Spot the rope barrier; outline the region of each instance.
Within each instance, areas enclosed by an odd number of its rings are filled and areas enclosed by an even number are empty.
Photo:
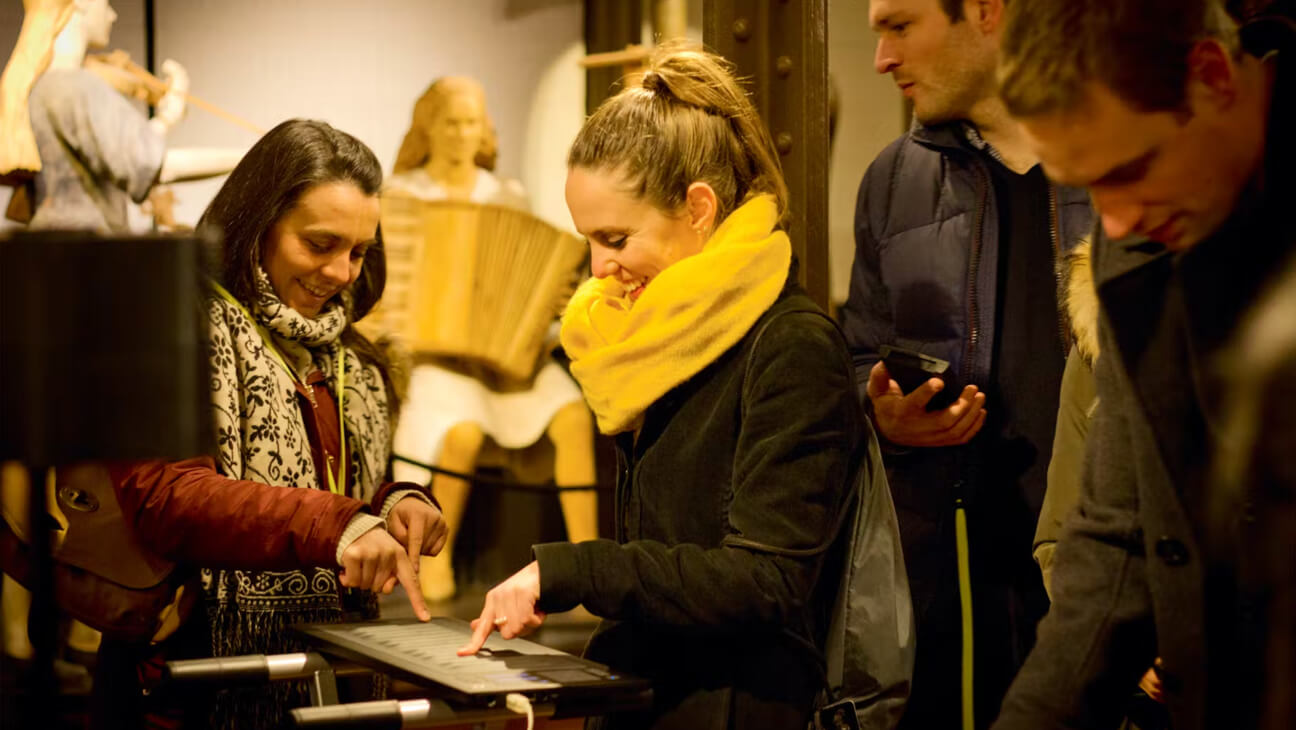
[[[521,482],[503,478],[468,474],[447,469],[399,455],[393,454],[392,459],[428,470],[434,473],[458,479],[476,485],[481,485],[504,490],[538,492],[597,491],[609,492],[614,490],[613,486],[600,484],[567,486],[556,484],[552,482],[540,483]]]

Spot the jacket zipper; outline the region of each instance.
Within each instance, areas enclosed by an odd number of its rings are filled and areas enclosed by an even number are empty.
[[[628,541],[626,511],[629,507],[629,484],[633,471],[633,455],[634,443],[630,440],[630,449],[626,451],[624,440],[618,437],[617,451],[618,473],[616,480],[614,501],[615,505],[614,516],[614,533],[618,541],[623,543]]]
[[[977,209],[973,227],[974,237],[968,270],[967,293],[968,330],[969,334],[964,350],[961,374],[964,385],[971,384],[972,360],[979,338],[978,313],[976,290],[976,282],[979,269],[983,237],[983,227],[989,187],[988,173],[980,163],[972,165],[977,172],[979,184]]]
[[[630,470],[628,465],[623,463],[620,477],[615,498],[619,508],[616,510],[617,520],[615,531],[619,542],[624,543],[628,541],[626,534],[626,516],[625,512],[628,508],[628,482],[630,478]]]
[[[1060,248],[1060,227],[1056,188],[1050,181],[1047,185],[1049,213],[1050,236],[1051,240],[1055,278],[1056,303],[1059,338],[1063,348],[1063,355],[1064,359],[1068,356],[1072,345],[1070,329],[1067,325],[1068,316],[1065,310],[1065,303],[1067,294],[1063,287],[1064,275],[1063,269],[1065,265]]]

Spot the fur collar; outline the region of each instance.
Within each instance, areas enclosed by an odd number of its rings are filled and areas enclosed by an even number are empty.
[[[1099,304],[1094,278],[1091,256],[1091,240],[1085,239],[1076,245],[1067,255],[1065,261],[1067,276],[1065,296],[1065,305],[1071,324],[1076,345],[1083,359],[1091,368],[1099,355],[1098,325],[1099,315]]]

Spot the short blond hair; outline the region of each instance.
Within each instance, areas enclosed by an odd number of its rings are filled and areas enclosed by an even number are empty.
[[[1011,114],[1021,117],[1068,110],[1080,102],[1090,81],[1102,83],[1127,104],[1142,111],[1177,111],[1185,109],[1189,54],[1199,41],[1215,38],[1236,54],[1238,47],[1236,24],[1218,0],[1017,0],[1007,5],[999,63],[999,93]]]

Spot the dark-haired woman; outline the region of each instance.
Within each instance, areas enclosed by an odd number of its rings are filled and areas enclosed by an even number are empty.
[[[297,622],[339,621],[346,613],[376,617],[375,592],[390,592],[397,580],[405,586],[417,615],[427,617],[413,567],[420,553],[435,554],[446,537],[437,506],[414,485],[385,483],[394,402],[382,354],[352,326],[374,306],[385,283],[377,198],[383,175],[375,156],[362,142],[321,122],[293,120],[273,128],[247,153],[210,204],[198,226],[223,233],[223,261],[209,295],[211,394],[219,456],[176,463],[133,464],[112,470],[122,508],[146,548],[200,569],[202,603],[178,634],[160,647],[167,657],[300,651],[287,628]],[[217,727],[281,727],[288,709],[310,703],[304,685],[280,682],[267,688],[218,693],[213,709],[191,703],[184,713]]]
[[[569,152],[566,198],[576,227],[590,242],[593,278],[576,291],[564,316],[561,337],[578,381],[604,433],[616,435],[619,465],[616,497],[617,539],[536,545],[535,561],[488,593],[473,639],[460,653],[474,653],[496,627],[506,639],[530,632],[550,613],[580,605],[606,619],[587,645],[588,657],[653,681],[653,706],[649,711],[607,717],[600,726],[639,728],[805,728],[824,677],[823,649],[828,611],[841,573],[833,535],[858,463],[855,446],[870,437],[856,397],[850,360],[839,332],[797,283],[788,235],[782,230],[788,195],[771,141],[746,95],[716,57],[698,51],[668,51],[654,59],[642,82],[606,102],[588,119]]]

